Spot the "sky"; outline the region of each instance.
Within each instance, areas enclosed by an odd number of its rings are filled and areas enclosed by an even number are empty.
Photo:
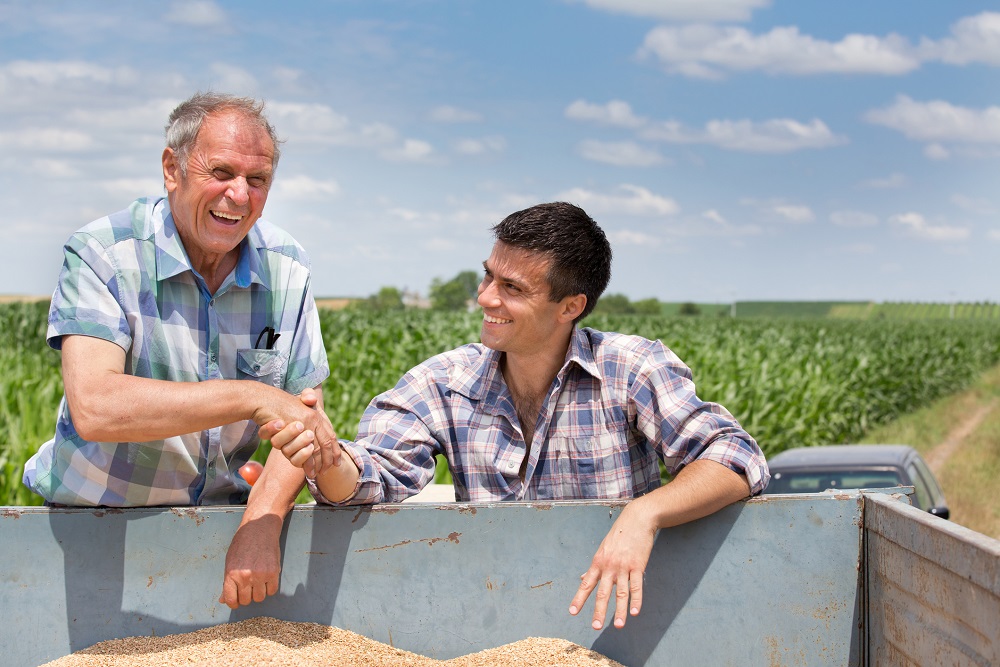
[[[137,197],[162,194],[163,126],[172,107],[199,90],[260,97],[284,144],[263,217],[291,232],[312,258],[316,297],[367,296],[387,285],[426,295],[432,280],[479,268],[493,246],[489,228],[510,213],[541,202],[568,201],[583,207],[606,231],[615,253],[609,292],[673,302],[723,303],[753,300],[1000,301],[1000,4],[974,0],[503,0],[336,0],[325,2],[66,0],[0,0],[0,239],[0,294],[49,295],[57,282],[65,239],[89,221],[124,208]]]

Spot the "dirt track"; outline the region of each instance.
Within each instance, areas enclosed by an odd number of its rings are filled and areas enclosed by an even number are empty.
[[[1000,404],[997,400],[993,400],[972,413],[965,421],[952,430],[942,442],[934,447],[925,457],[928,465],[935,474],[939,475],[947,461],[962,444]]]

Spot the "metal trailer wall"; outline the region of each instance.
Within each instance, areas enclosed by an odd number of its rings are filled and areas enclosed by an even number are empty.
[[[871,665],[963,666],[970,665],[985,667],[1000,665],[1000,541],[993,539],[884,496],[872,495],[864,498],[866,556],[868,645]]]
[[[624,504],[592,502],[418,505],[387,505],[363,508],[295,507],[283,535],[283,569],[280,594],[235,612],[218,603],[226,550],[241,518],[243,507],[205,508],[92,509],[0,508],[0,592],[2,665],[14,667],[36,666],[108,639],[181,633],[261,615],[337,626],[430,658],[449,659],[534,636],[560,637],[598,651],[630,667],[649,665],[805,665],[858,666],[863,664],[863,596],[860,588],[862,501],[858,493],[758,498],[735,504],[707,518],[659,533],[647,571],[642,613],[621,629],[591,630],[592,598],[578,618],[567,612],[581,575]]]

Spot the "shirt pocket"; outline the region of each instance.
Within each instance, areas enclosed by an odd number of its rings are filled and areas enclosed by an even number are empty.
[[[582,433],[575,437],[563,437],[551,438],[548,443],[549,456],[555,459],[557,480],[553,480],[557,486],[563,488],[562,498],[605,499],[631,498],[633,494],[631,479],[631,462],[627,438],[624,432],[596,430],[590,433]]]
[[[279,388],[283,386],[285,373],[288,363],[288,351],[273,349],[238,349],[236,359],[237,379],[245,379],[257,381]]]

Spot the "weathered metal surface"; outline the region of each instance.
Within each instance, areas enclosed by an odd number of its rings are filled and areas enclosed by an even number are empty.
[[[872,495],[865,498],[865,522],[868,594],[868,628],[871,665],[973,665],[984,666],[1000,665],[1000,542],[883,496]]]
[[[361,510],[300,506],[294,510],[283,535],[284,560],[280,595],[235,612],[218,603],[226,549],[241,517],[242,508],[100,510],[0,508],[0,603],[5,619],[0,628],[5,666],[35,666],[106,639],[179,633],[259,615],[338,626],[419,654],[446,659],[534,636],[560,637],[595,649],[631,667],[646,665],[861,665],[862,645],[859,573],[861,502],[857,493],[771,497],[737,504],[703,520],[660,532],[647,571],[642,613],[622,629],[591,630],[592,599],[578,618],[568,615],[568,605],[596,549],[623,505],[589,502],[377,506]]]

